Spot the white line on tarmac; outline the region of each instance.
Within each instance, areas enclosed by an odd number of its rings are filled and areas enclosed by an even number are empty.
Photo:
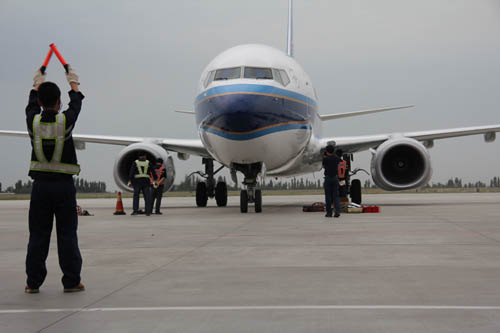
[[[500,306],[462,306],[440,305],[292,305],[288,306],[284,305],[268,306],[180,306],[158,307],[143,307],[87,308],[75,308],[31,309],[8,309],[0,310],[0,314],[38,313],[80,312],[107,312],[140,311],[225,311],[258,310],[475,310],[500,310]]]

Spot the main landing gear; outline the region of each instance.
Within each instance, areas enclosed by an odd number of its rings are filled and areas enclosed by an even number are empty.
[[[351,164],[353,160],[353,154],[343,154],[343,160],[347,161],[346,170],[346,178],[345,180],[347,188],[347,192],[349,193],[352,203],[361,204],[362,200],[361,182],[359,179],[355,179],[351,180],[351,176],[353,176],[359,172],[362,171],[369,175],[367,171],[363,169],[357,168],[351,171]]]
[[[196,203],[198,207],[207,207],[208,198],[215,198],[218,207],[223,207],[227,205],[227,199],[228,195],[227,188],[227,184],[222,181],[216,183],[215,176],[224,166],[219,167],[218,169],[214,171],[214,162],[212,159],[204,158],[203,157],[202,162],[205,166],[205,173],[195,172],[207,180],[197,183],[196,192]]]
[[[247,188],[240,191],[240,209],[241,213],[248,213],[248,204],[253,202],[254,206],[255,212],[258,213],[262,212],[262,190],[257,188],[257,175],[261,172],[262,168],[262,163],[255,163],[251,164],[233,164],[234,169],[243,173],[245,177],[243,183]]]

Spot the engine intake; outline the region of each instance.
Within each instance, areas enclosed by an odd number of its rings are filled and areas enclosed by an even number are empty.
[[[139,155],[145,154],[152,165],[155,164],[157,159],[161,158],[166,169],[167,178],[164,187],[164,191],[168,191],[173,185],[175,177],[175,168],[173,159],[165,149],[158,145],[153,143],[134,143],[136,144],[129,145],[118,154],[114,166],[114,178],[118,187],[124,191],[132,192],[133,188],[127,185],[129,177],[130,168]]]
[[[379,146],[373,155],[371,163],[371,170],[374,183],[380,188],[390,191],[404,190],[417,188],[427,184],[432,175],[432,170],[429,153],[423,144],[413,139],[402,137],[388,140]]]

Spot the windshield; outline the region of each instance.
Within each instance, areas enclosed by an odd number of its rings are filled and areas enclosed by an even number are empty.
[[[271,80],[273,79],[272,70],[271,68],[249,67],[245,67],[244,72],[244,78],[255,79],[267,79]]]
[[[218,69],[215,73],[214,81],[221,80],[237,79],[241,77],[241,68],[239,67],[233,67],[235,68]]]

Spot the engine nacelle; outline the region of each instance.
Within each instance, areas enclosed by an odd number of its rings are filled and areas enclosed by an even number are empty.
[[[374,182],[379,188],[390,191],[404,190],[417,188],[423,186],[428,183],[432,175],[432,170],[430,156],[424,145],[416,140],[403,137],[391,139],[381,144],[373,154],[371,162],[371,168],[372,178]]]
[[[175,178],[175,168],[173,159],[165,149],[158,145],[153,143],[136,143],[128,146],[119,153],[115,161],[114,168],[114,178],[118,187],[124,191],[133,192],[133,187],[127,185],[129,177],[130,168],[139,155],[144,154],[153,166],[159,158],[163,159],[166,170],[167,177],[164,188],[165,192],[171,189]]]

